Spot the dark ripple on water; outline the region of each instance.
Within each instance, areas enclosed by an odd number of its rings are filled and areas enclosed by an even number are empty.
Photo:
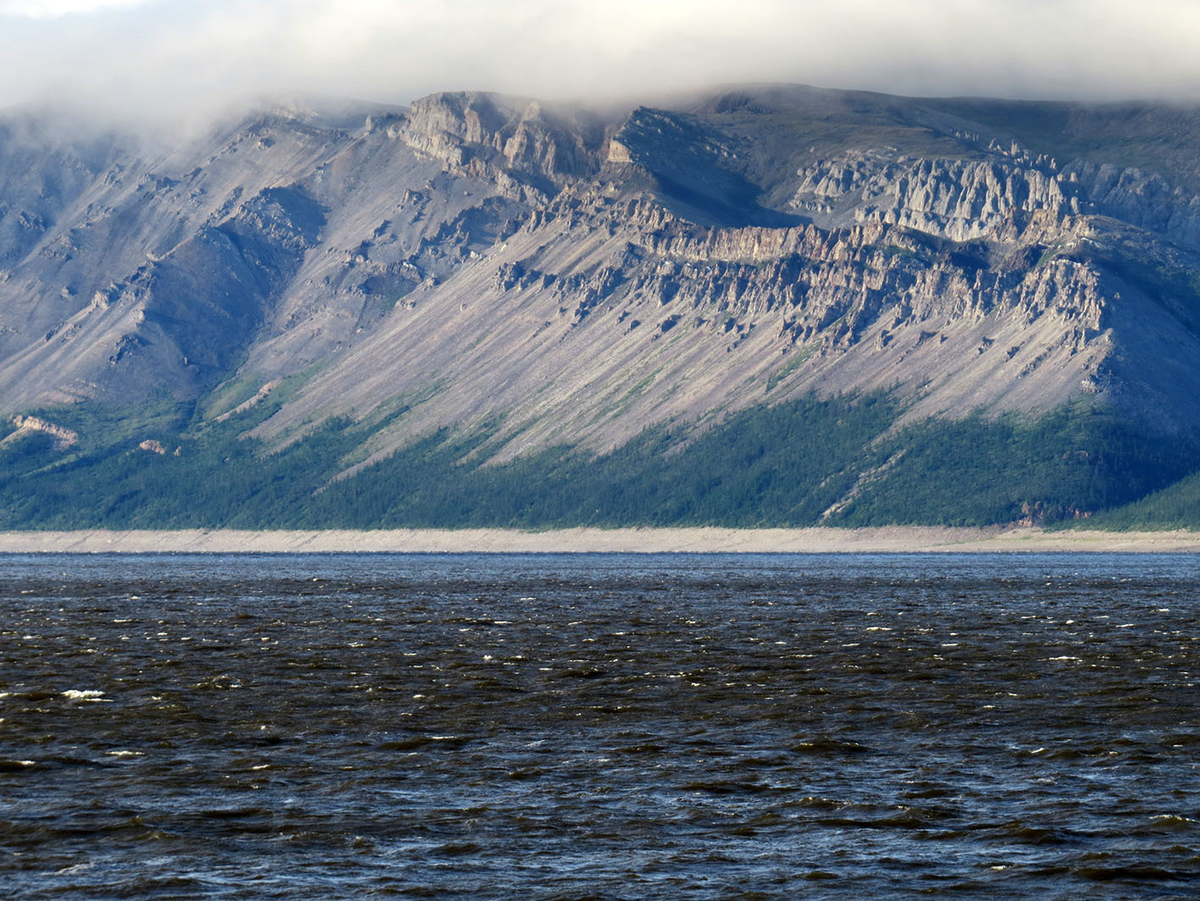
[[[0,886],[15,898],[336,898],[381,896],[587,898],[847,897],[1190,898],[1200,896],[1200,732],[1197,693],[1200,570],[1192,557],[399,557],[0,557]]]

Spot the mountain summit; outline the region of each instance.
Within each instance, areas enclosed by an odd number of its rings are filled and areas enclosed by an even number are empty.
[[[482,93],[435,94],[401,109],[319,111],[299,104],[265,111],[181,145],[151,152],[122,135],[77,137],[32,113],[0,121],[0,410],[8,419],[2,488],[26,499],[10,526],[89,521],[152,524],[424,524],[684,521],[768,524],[905,521],[1001,521],[1087,515],[1162,487],[1200,467],[1195,451],[1200,419],[1200,108],[910,98],[763,85],[673,103],[600,110]],[[156,479],[213,479],[232,439],[243,485],[216,510],[142,495]],[[99,485],[86,513],[59,490],[83,474]],[[398,477],[399,469],[433,478],[440,490]],[[30,420],[76,435],[69,444]]]

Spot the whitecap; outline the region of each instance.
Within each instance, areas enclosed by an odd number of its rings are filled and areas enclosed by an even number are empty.
[[[94,868],[95,864],[92,862],[85,862],[77,864],[71,865],[59,870],[54,874],[59,876],[76,874],[87,871]]]

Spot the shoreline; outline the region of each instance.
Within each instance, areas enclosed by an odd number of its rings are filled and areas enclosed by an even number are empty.
[[[1158,532],[1046,531],[1039,528],[897,526],[864,528],[742,529],[711,527],[659,528],[579,528],[539,531],[504,529],[434,529],[286,531],[211,530],[137,531],[97,530],[0,532],[0,554],[101,553],[271,553],[278,554],[359,553],[1200,553],[1200,532],[1178,530]]]

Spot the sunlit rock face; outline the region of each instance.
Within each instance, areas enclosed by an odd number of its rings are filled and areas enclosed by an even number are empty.
[[[441,94],[356,116],[295,106],[256,113],[175,147],[153,146],[122,135],[87,135],[26,114],[0,122],[0,410],[10,416],[87,398],[118,405],[158,397],[199,398],[236,377],[257,403],[286,379],[290,389],[258,434],[285,437],[333,415],[381,419],[369,452],[378,456],[436,429],[499,422],[490,449],[500,459],[560,443],[609,450],[658,422],[716,422],[732,411],[814,392],[823,395],[882,389],[900,393],[909,418],[1043,411],[1068,403],[1104,405],[1159,431],[1200,425],[1195,377],[1200,361],[1200,118],[1194,110],[925,100],[769,86],[669,104],[593,109],[480,93]]]

